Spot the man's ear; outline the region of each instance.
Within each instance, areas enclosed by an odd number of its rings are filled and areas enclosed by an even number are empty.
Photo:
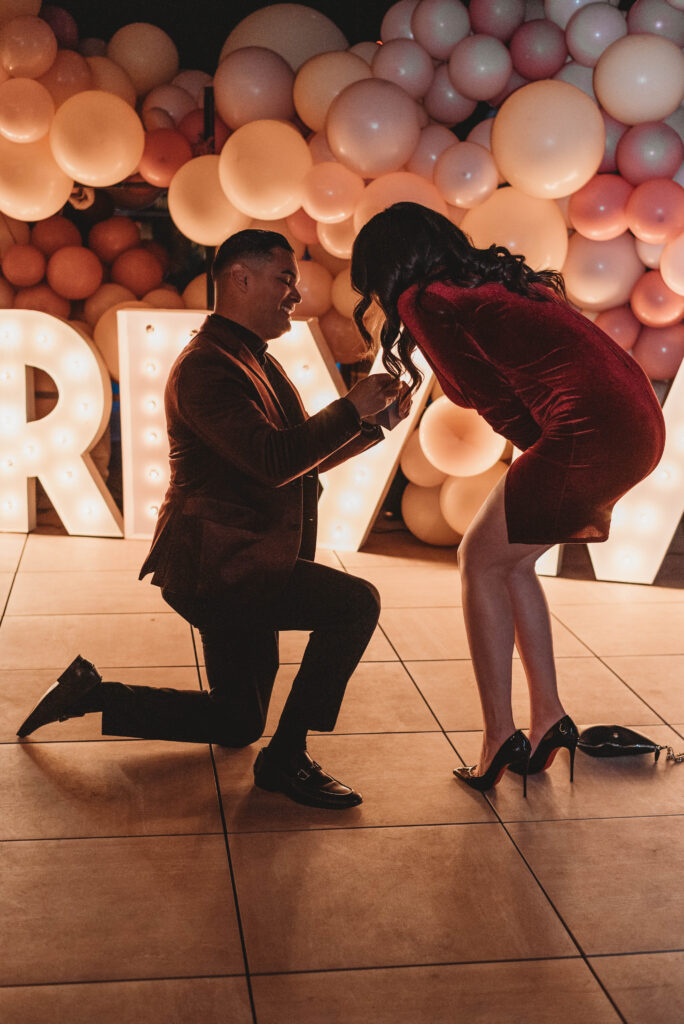
[[[250,273],[249,269],[244,263],[236,262],[229,269],[229,276],[231,284],[239,291],[243,293],[247,290]]]

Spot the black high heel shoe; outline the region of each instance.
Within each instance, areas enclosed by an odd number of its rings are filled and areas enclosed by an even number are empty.
[[[527,772],[531,748],[528,739],[519,729],[505,741],[494,756],[487,770],[481,775],[474,775],[475,766],[454,768],[454,776],[478,791],[485,791],[496,785],[500,780],[506,769],[510,768],[523,776],[523,796],[526,797]]]
[[[573,782],[574,776],[574,761],[579,735],[578,729],[573,721],[569,716],[565,715],[548,730],[539,743],[529,760],[527,774],[537,774],[549,768],[559,750],[564,748],[568,749],[570,758],[570,781]],[[511,766],[512,771],[519,773],[519,768]]]

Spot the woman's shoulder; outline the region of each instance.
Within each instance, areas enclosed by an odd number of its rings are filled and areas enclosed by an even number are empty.
[[[506,304],[522,297],[510,292],[504,285],[493,281],[468,286],[460,285],[446,279],[439,279],[424,285],[417,283],[412,285],[400,295],[398,304],[401,312],[402,308],[410,310],[417,307],[426,312],[438,312],[449,308],[454,309],[480,306],[483,302],[502,304]]]

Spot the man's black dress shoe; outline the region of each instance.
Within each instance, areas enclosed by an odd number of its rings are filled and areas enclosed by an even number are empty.
[[[362,803],[362,796],[329,775],[304,751],[294,755],[289,765],[284,767],[274,761],[266,748],[262,748],[257,757],[254,766],[254,777],[255,785],[265,790],[284,793],[296,802],[310,806],[331,809],[346,809]]]
[[[79,702],[102,681],[93,664],[78,655],[47,691],[20,727],[17,733],[18,737],[25,737],[41,726],[57,721],[64,721],[72,717],[78,717],[86,712],[79,709]]]

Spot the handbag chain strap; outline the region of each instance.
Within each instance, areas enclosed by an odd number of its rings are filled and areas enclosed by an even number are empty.
[[[674,749],[670,746],[666,746],[667,754],[666,759],[668,762],[679,763],[684,763],[684,752],[679,754],[675,754]]]

